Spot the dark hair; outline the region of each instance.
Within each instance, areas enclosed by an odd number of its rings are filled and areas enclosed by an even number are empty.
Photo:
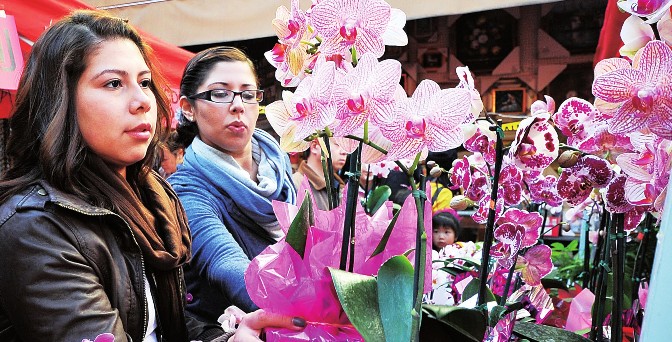
[[[226,46],[219,46],[210,48],[202,51],[195,55],[187,64],[183,73],[180,86],[180,96],[190,96],[196,94],[198,87],[202,84],[216,64],[220,62],[245,62],[249,65],[257,84],[259,84],[258,77],[254,64],[246,54],[237,48]],[[178,124],[177,131],[180,137],[179,140],[183,142],[186,146],[190,145],[194,138],[199,133],[197,123],[187,120],[180,114]],[[195,100],[187,99],[194,107],[195,105]]]
[[[169,99],[164,91],[167,87],[164,79],[155,64],[151,49],[127,22],[100,11],[76,11],[50,26],[34,44],[20,81],[13,115],[10,121],[10,135],[7,146],[10,166],[0,183],[0,203],[40,179],[44,179],[59,190],[77,195],[99,205],[115,203],[103,189],[94,190],[87,184],[107,184],[100,174],[92,170],[93,165],[100,165],[102,160],[86,146],[78,125],[75,101],[77,85],[88,63],[88,58],[103,42],[115,39],[129,39],[137,46],[152,74],[150,88],[156,97],[157,109],[156,133],[150,144],[145,158],[127,168],[127,180],[135,183],[150,171],[157,152],[156,145],[166,137],[171,116]]]
[[[185,148],[185,144],[179,138],[179,134],[175,131],[171,131],[164,145],[169,151],[173,153],[177,150],[181,148]]]
[[[433,229],[443,227],[448,228],[452,228],[454,231],[456,241],[459,236],[461,231],[459,223],[456,217],[452,214],[448,212],[439,212],[434,214],[432,220],[432,225]]]

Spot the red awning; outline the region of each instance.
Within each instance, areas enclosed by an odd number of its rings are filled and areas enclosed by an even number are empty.
[[[25,43],[24,39],[34,42],[45,29],[53,22],[77,9],[92,9],[94,8],[78,0],[0,0],[0,8],[4,7],[6,14],[14,16],[18,34],[22,39],[21,46],[26,61],[27,59],[31,44]],[[163,72],[172,89],[178,90],[182,72],[187,62],[194,54],[188,51],[164,42],[145,33],[140,32],[153,49]],[[0,119],[9,117],[6,101],[13,101],[13,95],[4,94],[0,99]]]

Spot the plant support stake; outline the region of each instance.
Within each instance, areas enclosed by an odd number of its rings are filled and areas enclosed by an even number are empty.
[[[503,131],[501,127],[501,120],[494,121],[488,115],[488,120],[492,125],[489,129],[497,132],[496,145],[495,154],[496,152],[494,175],[493,176],[491,196],[483,246],[480,275],[479,278],[480,280],[477,305],[485,305],[486,283],[489,266],[489,255],[493,240],[494,232],[494,223],[495,219],[499,177],[501,169],[503,157]]]

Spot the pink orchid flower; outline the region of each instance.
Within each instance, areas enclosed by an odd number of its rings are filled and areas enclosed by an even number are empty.
[[[620,34],[621,40],[625,43],[619,50],[620,55],[627,57],[632,60],[637,52],[649,42],[655,39],[655,35],[651,26],[639,17],[634,14],[624,21]]]
[[[387,60],[379,62],[373,54],[367,53],[361,57],[356,67],[344,76],[338,79],[334,87],[333,101],[337,107],[336,117],[339,121],[337,126],[333,128],[334,136],[344,136],[350,134],[356,129],[363,126],[364,122],[370,118],[375,120],[376,116],[390,116],[395,109],[395,93],[397,98],[406,97],[405,93],[399,83],[401,75],[401,64],[395,60]]]
[[[509,155],[514,161],[516,165],[524,171],[538,170],[542,170],[549,166],[558,156],[558,150],[559,142],[557,133],[549,121],[551,113],[546,110],[537,110],[532,117],[525,119],[520,123],[514,140],[511,145]]]
[[[645,212],[651,210],[650,206],[634,206],[626,199],[626,182],[629,177],[624,174],[619,174],[613,177],[606,189],[604,196],[606,209],[612,213],[625,213],[624,228],[626,231],[630,231],[636,228],[643,218]]]
[[[649,24],[657,22],[664,14],[668,10],[672,4],[672,0],[620,0],[616,3],[620,9],[635,16],[647,17],[647,23]]]
[[[482,154],[488,164],[494,165],[495,161],[495,156],[496,132],[489,129],[490,125],[487,121],[476,121],[475,123],[466,125],[463,126],[464,138],[465,141],[463,145],[465,149],[471,152],[478,152]]]
[[[499,184],[499,194],[504,200],[505,205],[510,206],[517,205],[522,201],[523,189],[523,174],[520,169],[513,164],[513,162],[506,156],[500,173]]]
[[[663,204],[672,165],[672,141],[664,139],[658,139],[652,144],[647,144],[644,150],[638,153],[625,153],[616,158],[617,163],[625,174],[629,176],[626,181],[624,186],[626,199],[633,205],[652,205],[656,211],[661,211]]]
[[[538,203],[545,203],[550,206],[558,206],[562,204],[563,199],[559,195],[557,191],[557,186],[558,178],[552,175],[545,176],[540,175],[536,178],[526,180],[529,191],[531,201]]]
[[[500,226],[511,225],[522,228],[523,235],[520,237],[522,238],[520,246],[522,248],[533,246],[539,238],[541,225],[543,221],[542,216],[536,212],[531,212],[515,208],[510,208],[505,211],[503,215],[496,220],[496,224]],[[495,231],[495,238],[500,239]]]
[[[104,334],[100,334],[95,337],[94,341],[92,341],[88,339],[83,339],[82,342],[114,342],[115,340],[115,338],[113,334],[109,333],[102,333]]]
[[[474,119],[478,117],[483,110],[484,106],[479,92],[476,90],[474,81],[471,73],[468,67],[467,66],[463,67],[456,67],[456,73],[460,81],[456,88],[466,89],[470,92],[471,96],[471,109],[473,117],[465,117],[465,123],[471,123]]]
[[[490,194],[486,194],[478,203],[478,208],[476,212],[472,215],[472,219],[477,223],[482,224],[486,223],[490,207],[492,206]],[[504,211],[504,201],[502,198],[498,198],[494,207],[495,211],[495,221],[499,218]]]
[[[562,103],[553,117],[555,124],[567,138],[567,144],[587,153],[592,153],[613,160],[617,154],[629,151],[631,148],[630,137],[620,134],[611,134],[608,130],[609,125],[608,120],[611,116],[600,111],[594,105],[582,99],[573,97],[566,100]]]
[[[557,184],[558,194],[565,199],[571,204],[575,205],[580,203],[587,199],[594,188],[601,188],[606,187],[614,174],[608,162],[604,159],[590,155],[583,155],[575,165],[569,168],[563,169]]]
[[[602,74],[594,80],[592,89],[595,96],[607,102],[622,104],[610,121],[609,131],[615,134],[624,134],[647,128],[652,132],[664,138],[672,138],[672,100],[671,85],[669,75],[672,71],[672,50],[663,41],[651,41],[635,56],[632,67],[621,68]]]
[[[522,278],[527,285],[534,286],[541,284],[541,279],[552,271],[553,265],[551,258],[551,249],[549,246],[541,244],[532,247],[526,252],[524,256],[519,256],[516,267],[521,273]]]
[[[336,108],[331,100],[332,89],[337,72],[333,62],[323,61],[316,66],[313,74],[304,79],[293,94],[287,91],[283,92],[283,100],[275,102],[266,107],[266,115],[272,127],[281,138],[281,144],[284,148],[301,141],[317,131],[321,130],[334,121]]]
[[[391,6],[382,0],[322,0],[311,9],[311,21],[318,35],[324,38],[318,50],[327,54],[350,55],[350,49],[355,48],[358,54],[362,55],[368,52],[372,53],[377,57],[381,57],[384,52],[383,36],[391,19]]]
[[[418,86],[411,98],[406,98],[398,102],[398,105],[394,114],[388,117],[378,117],[375,122],[384,134],[393,144],[388,153],[388,159],[393,160],[413,157],[418,153],[426,150],[433,151],[443,151],[460,146],[463,142],[462,130],[460,126],[464,121],[465,117],[471,116],[470,92],[463,89],[441,89],[437,83],[431,80],[423,80]]]
[[[299,0],[291,0],[291,11],[284,6],[280,6],[276,12],[276,18],[272,20],[272,24],[280,43],[286,46],[284,50],[285,61],[293,75],[298,75],[303,70],[304,61],[308,58],[306,50],[308,49],[307,41],[311,39],[305,12],[299,10]]]
[[[466,190],[471,182],[471,172],[468,157],[464,156],[460,159],[456,159],[453,163],[453,165],[449,172],[450,176],[450,181],[453,186],[453,191],[461,188]]]

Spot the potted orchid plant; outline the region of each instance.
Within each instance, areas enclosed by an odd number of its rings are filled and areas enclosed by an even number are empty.
[[[672,161],[672,117],[668,75],[672,69],[672,51],[665,41],[643,39],[654,38],[638,18],[626,22],[624,41],[634,29],[641,33],[625,43],[631,59],[608,59],[595,66],[594,103],[573,97],[556,106],[552,97],[531,104],[531,116],[520,123],[511,146],[503,146],[503,132],[499,122],[486,113],[468,67],[457,67],[460,83],[454,88],[442,89],[432,80],[422,80],[410,98],[399,84],[402,64],[395,60],[379,61],[386,45],[406,45],[405,14],[382,0],[320,0],[304,11],[296,0],[288,8],[280,6],[272,23],[279,41],[265,56],[277,68],[276,77],[283,86],[296,89],[283,91],[282,99],[266,106],[266,115],[286,152],[304,151],[315,138],[322,142],[325,169],[329,168],[328,138],[335,139],[352,154],[347,187],[341,204],[333,200],[329,211],[316,209],[309,192],[302,192],[297,206],[276,203],[275,211],[287,237],[254,259],[245,276],[251,298],[263,309],[306,317],[310,323],[300,337],[285,331],[269,331],[268,340],[304,339],[390,341],[429,340],[438,330],[464,340],[508,341],[513,335],[530,339],[540,334],[570,341],[586,340],[578,334],[541,325],[555,307],[541,281],[552,271],[551,250],[542,240],[545,216],[529,207],[537,202],[556,207],[564,202],[576,206],[600,203],[604,225],[592,272],[593,302],[576,309],[589,316],[592,340],[600,337],[607,321],[613,337],[619,339],[622,329],[622,291],[625,237],[647,217],[650,225],[661,211]],[[459,297],[458,306],[422,305],[423,293],[430,291],[438,268],[432,273],[427,229],[431,224],[424,179],[414,180],[413,173],[429,151],[443,151],[461,146],[471,153],[445,171],[463,194],[452,201],[456,208],[470,203],[478,207],[472,219],[487,226],[479,263],[472,260],[456,275],[450,288]],[[393,162],[408,175],[413,194],[395,215],[390,204],[377,205],[375,211],[364,210],[357,200],[357,184],[362,163],[371,164]],[[658,24],[659,34],[669,33],[669,5],[632,12],[638,16],[668,13]],[[605,321],[604,297],[613,296],[611,319]],[[559,177],[543,174],[556,160],[561,166]],[[607,279],[615,279],[611,293],[607,294]],[[612,267],[607,267],[609,250],[613,248]],[[567,136],[567,143],[561,145],[558,132]]]

